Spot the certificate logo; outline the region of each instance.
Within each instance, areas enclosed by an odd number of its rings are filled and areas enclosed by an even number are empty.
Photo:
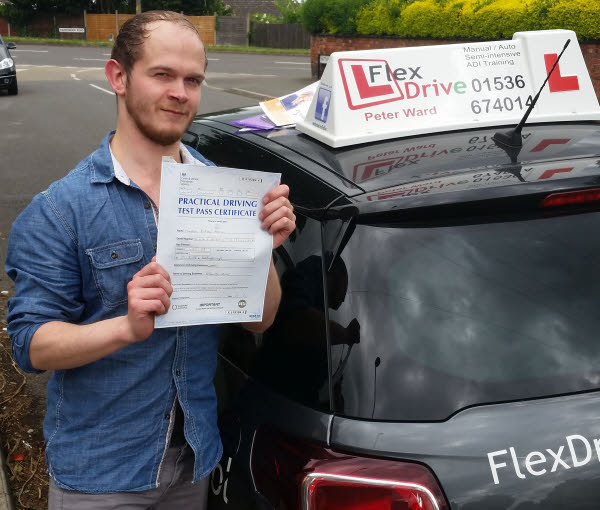
[[[326,123],[327,121],[331,99],[331,91],[324,88],[319,88],[317,99],[317,104],[315,110],[315,119],[321,122]]]
[[[186,304],[175,304],[173,305],[172,306],[172,310],[183,310],[188,308],[188,305]]]
[[[247,304],[245,300],[242,300],[238,301],[238,307],[241,308],[247,307],[246,306]]]

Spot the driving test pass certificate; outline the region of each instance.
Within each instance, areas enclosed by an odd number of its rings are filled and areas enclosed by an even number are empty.
[[[155,324],[157,328],[200,324],[260,321],[262,317],[266,285],[272,250],[272,235],[260,228],[261,222],[258,217],[263,205],[263,196],[279,184],[281,174],[217,167],[181,164],[163,160],[162,169],[158,234],[157,260],[170,274],[173,291],[168,312],[156,318]]]

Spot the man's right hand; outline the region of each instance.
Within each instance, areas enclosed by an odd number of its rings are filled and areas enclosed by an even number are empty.
[[[128,311],[127,318],[131,334],[130,340],[132,343],[144,340],[150,336],[154,329],[154,322],[155,316],[164,314],[168,311],[170,304],[170,297],[173,291],[169,274],[161,265],[156,262],[156,257],[153,257],[152,261],[135,274],[127,286],[128,298]]]

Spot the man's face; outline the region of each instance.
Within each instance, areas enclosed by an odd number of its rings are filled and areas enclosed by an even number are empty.
[[[150,140],[162,146],[167,146],[179,141],[195,116],[201,95],[201,84],[204,79],[205,55],[203,46],[198,36],[188,28],[171,22],[159,21],[148,25],[150,35],[144,43],[142,58],[135,63],[127,81],[125,100],[126,110],[141,133]]]

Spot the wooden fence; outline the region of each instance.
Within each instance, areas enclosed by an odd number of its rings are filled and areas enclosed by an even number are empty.
[[[114,40],[123,24],[129,19],[135,15],[131,14],[122,14],[117,13],[113,14],[87,14],[87,39],[103,41]],[[205,45],[215,45],[215,16],[188,16],[188,18],[196,28],[200,34]]]
[[[76,16],[59,15],[55,16],[40,16],[29,26],[27,31],[28,35],[43,37],[59,37],[64,39],[73,38],[101,41],[107,41],[114,40],[118,34],[120,29],[127,19],[131,18],[134,14],[121,14],[117,12],[113,14],[91,14]],[[199,32],[205,45],[214,45],[216,40],[215,33],[215,16],[187,16]],[[77,27],[86,28],[86,33],[59,33],[60,27]],[[9,30],[7,22],[0,17],[0,35],[7,36]],[[17,36],[13,28],[10,35]]]
[[[251,37],[251,44],[256,46],[263,47],[291,49],[306,49],[310,48],[310,34],[306,32],[301,24],[275,24],[251,23],[251,27],[250,31]]]
[[[88,14],[86,18],[87,40],[94,41],[105,41],[114,40],[123,24],[134,15],[132,14],[122,14],[116,13],[114,14]]]
[[[215,27],[215,15],[211,16],[188,16],[189,20],[194,24],[198,31],[200,35],[205,46],[214,45],[216,44]]]
[[[240,16],[221,16],[218,20],[216,34],[216,45],[225,45],[248,46],[249,18],[247,14]]]

